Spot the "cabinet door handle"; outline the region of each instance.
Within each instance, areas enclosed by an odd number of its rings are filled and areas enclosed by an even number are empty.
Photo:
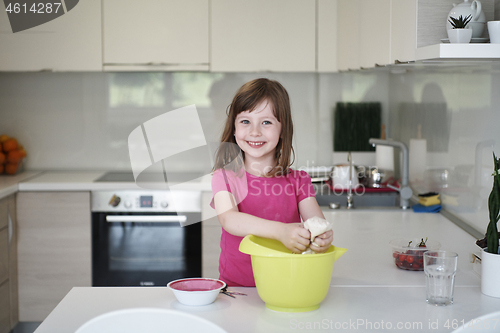
[[[179,223],[183,223],[187,221],[187,217],[184,215],[178,215],[180,216],[174,215],[106,215],[106,222],[144,222],[156,222]]]

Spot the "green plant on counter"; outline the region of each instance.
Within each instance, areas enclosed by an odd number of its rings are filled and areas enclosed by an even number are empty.
[[[465,29],[467,25],[470,21],[473,18],[471,17],[473,16],[469,15],[464,18],[461,14],[458,19],[450,16],[448,20],[452,26],[452,29]]]
[[[494,163],[493,182],[493,187],[488,199],[489,219],[489,223],[487,228],[486,235],[487,252],[495,254],[498,254],[499,241],[499,237],[498,232],[497,223],[500,217],[500,158],[497,158],[493,152]]]

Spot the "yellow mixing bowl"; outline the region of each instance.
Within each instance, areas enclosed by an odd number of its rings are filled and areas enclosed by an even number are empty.
[[[257,290],[260,297],[266,304],[267,308],[277,311],[286,312],[302,312],[315,310],[327,295],[331,279],[334,262],[345,253],[347,249],[331,246],[327,252],[319,254],[292,254],[281,242],[252,235],[247,235],[240,244],[239,248],[241,252],[251,255],[252,266]]]

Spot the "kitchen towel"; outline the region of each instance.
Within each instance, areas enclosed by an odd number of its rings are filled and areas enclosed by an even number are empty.
[[[381,170],[386,171],[394,171],[394,148],[389,146],[377,145],[376,148],[376,167]]]
[[[379,138],[381,134],[381,102],[367,102],[357,103],[337,102],[334,117],[334,151],[373,151],[376,149],[368,142],[370,138]]]
[[[424,206],[420,204],[417,204],[412,207],[414,212],[417,213],[439,213],[442,208],[442,206],[440,205]]]
[[[426,166],[427,144],[427,140],[423,139],[410,139],[409,152],[409,175],[410,181],[417,182],[423,182],[424,178],[424,173]]]

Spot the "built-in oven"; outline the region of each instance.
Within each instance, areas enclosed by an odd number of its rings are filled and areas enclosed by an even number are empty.
[[[92,227],[92,286],[165,286],[169,281],[189,277],[200,277],[202,273],[201,252],[201,192],[193,191],[130,190],[126,191],[95,191],[91,193]]]

